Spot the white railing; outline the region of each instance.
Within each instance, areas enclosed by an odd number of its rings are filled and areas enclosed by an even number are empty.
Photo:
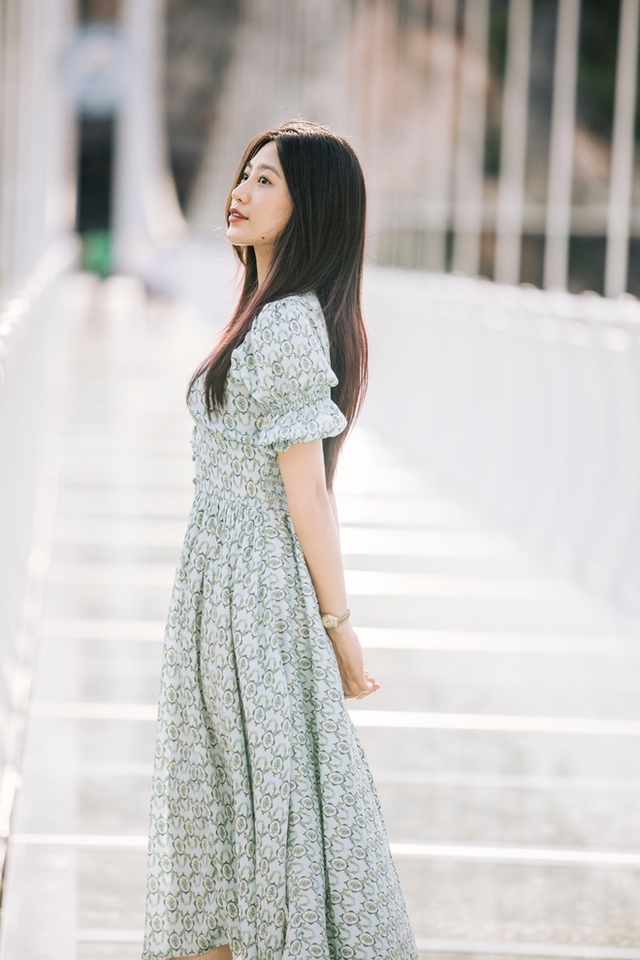
[[[55,466],[50,454],[60,399],[68,332],[74,304],[68,300],[62,276],[78,256],[78,243],[69,237],[57,241],[42,258],[23,286],[0,305],[0,665],[0,863],[3,856],[2,840],[7,834],[30,683],[31,664],[48,564],[48,550],[55,493]]]
[[[77,244],[69,235],[73,228],[75,197],[75,141],[72,116],[63,81],[63,55],[73,29],[75,10],[74,0],[2,0],[0,21],[0,872],[2,865],[14,791],[30,681],[30,664],[46,567],[46,517],[51,514],[52,485],[46,448],[50,440],[54,397],[60,387],[59,360],[69,313],[64,311],[58,279],[77,256]]]
[[[606,156],[607,145],[593,137],[576,111],[581,51],[581,22],[590,14],[580,0],[559,0],[555,6],[555,38],[552,52],[532,0],[509,0],[498,9],[487,0],[432,0],[427,18],[398,0],[298,0],[254,0],[245,4],[204,161],[194,191],[188,217],[198,235],[212,239],[220,234],[229,178],[247,142],[261,130],[296,116],[314,118],[348,135],[363,162],[369,193],[369,246],[381,262],[444,270],[447,263],[471,276],[490,270],[494,279],[515,284],[525,275],[521,268],[523,236],[533,235],[545,240],[543,286],[548,289],[568,286],[571,236],[606,237],[604,291],[613,297],[628,289],[629,238],[640,234],[640,211],[633,195],[640,0],[622,0],[603,12],[618,29],[610,159],[600,175],[587,156]],[[529,121],[530,106],[541,97],[531,67],[543,48],[554,63],[548,152],[538,109]],[[485,170],[485,143],[499,132],[493,126],[501,102],[499,174]],[[490,57],[492,29],[506,15],[504,71]],[[494,264],[482,255],[484,233],[495,236]],[[248,104],[246,89],[256,91]]]
[[[503,286],[475,279],[370,267],[366,284],[367,317],[372,336],[372,384],[364,418],[387,438],[401,444],[416,463],[428,466],[457,490],[527,540],[563,570],[576,574],[590,587],[607,594],[634,613],[640,612],[640,303],[630,299],[615,300]]]

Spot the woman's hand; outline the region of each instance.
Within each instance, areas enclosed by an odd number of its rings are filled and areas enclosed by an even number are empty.
[[[334,649],[341,677],[344,695],[346,699],[361,699],[381,688],[379,684],[368,673],[364,668],[362,649],[358,637],[348,621],[336,629],[327,630]]]

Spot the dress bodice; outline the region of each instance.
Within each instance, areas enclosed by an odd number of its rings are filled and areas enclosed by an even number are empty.
[[[331,367],[328,335],[321,307],[314,293],[292,296],[267,304],[256,318],[244,341],[233,352],[227,382],[225,408],[209,414],[205,408],[201,376],[195,383],[189,398],[189,407],[194,423],[192,440],[196,490],[223,499],[282,501],[283,491],[276,454],[292,445],[339,434],[347,425],[346,419],[331,398],[331,388],[339,382]]]

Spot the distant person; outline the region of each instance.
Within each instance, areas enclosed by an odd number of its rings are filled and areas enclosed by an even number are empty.
[[[210,960],[418,960],[371,773],[344,701],[366,697],[380,687],[364,668],[361,646],[349,619],[332,482],[340,448],[359,411],[366,385],[368,349],[360,304],[365,228],[365,187],[359,160],[346,140],[316,124],[296,120],[259,135],[246,149],[227,205],[228,237],[245,271],[239,303],[216,348],[195,374],[188,391],[196,468],[195,495],[166,628],[152,803],[144,960],[202,956]]]

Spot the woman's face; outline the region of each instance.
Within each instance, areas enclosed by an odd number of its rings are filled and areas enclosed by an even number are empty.
[[[292,202],[279,159],[276,143],[269,142],[261,148],[247,165],[241,181],[232,192],[232,202],[228,220],[227,239],[235,245],[259,247],[272,245],[287,224],[292,211]]]

